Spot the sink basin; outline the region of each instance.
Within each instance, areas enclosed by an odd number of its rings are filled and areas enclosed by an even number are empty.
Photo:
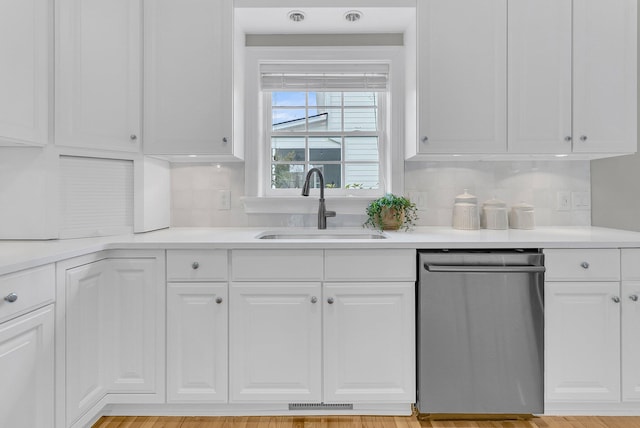
[[[356,239],[363,239],[367,240],[372,239],[386,239],[387,236],[379,232],[344,231],[328,230],[305,230],[303,231],[266,231],[256,236],[256,239],[266,239],[279,240],[284,239],[313,240]]]

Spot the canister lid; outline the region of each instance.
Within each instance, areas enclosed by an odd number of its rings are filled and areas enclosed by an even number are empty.
[[[494,198],[488,200],[483,203],[484,208],[485,207],[496,208],[506,208],[506,202],[505,202],[494,197]]]
[[[519,202],[521,203],[512,206],[512,209],[518,211],[534,211],[534,206],[526,203],[524,202]]]
[[[455,197],[455,203],[466,203],[473,204],[477,205],[477,197],[469,193],[468,194],[468,189],[464,189],[464,193],[459,195]]]

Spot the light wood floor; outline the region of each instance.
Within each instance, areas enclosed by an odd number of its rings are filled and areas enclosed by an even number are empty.
[[[414,417],[341,416],[331,417],[102,417],[92,428],[640,428],[640,417],[547,417],[535,418],[528,421],[424,421],[420,422]]]

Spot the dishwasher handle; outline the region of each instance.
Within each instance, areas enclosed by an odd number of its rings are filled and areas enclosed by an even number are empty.
[[[545,266],[522,265],[510,266],[462,265],[435,265],[424,263],[424,267],[427,271],[436,273],[447,272],[456,272],[471,273],[475,272],[484,273],[545,273]]]

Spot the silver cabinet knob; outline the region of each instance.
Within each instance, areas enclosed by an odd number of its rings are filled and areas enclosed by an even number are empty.
[[[329,304],[333,304],[335,300],[334,299],[333,297],[329,297],[327,300],[327,301]]]
[[[423,142],[421,143],[426,143],[428,142],[428,138],[427,136],[423,136],[421,140]]]
[[[223,301],[224,300],[220,297],[217,297],[215,300],[215,301],[217,304],[221,304]]]
[[[17,301],[18,297],[19,296],[15,293],[11,293],[4,297],[4,300],[10,303]]]
[[[591,265],[587,262],[585,261],[580,264],[580,266],[584,269],[588,269],[590,266]]]
[[[131,135],[130,136],[130,140],[134,141],[137,140],[137,135],[133,134]]]
[[[586,135],[582,135],[580,138],[580,140],[584,142],[585,141],[587,141],[588,137]]]
[[[228,139],[227,137],[223,137],[222,140],[222,141],[224,144],[228,143]]]
[[[572,141],[572,137],[571,136],[567,136],[563,139],[567,142],[571,142]]]
[[[638,300],[638,295],[633,294],[635,295],[631,295],[630,294],[629,299],[635,302],[639,301]]]
[[[193,268],[195,270],[199,268],[199,262],[196,261],[192,263],[192,270]]]
[[[317,303],[318,300],[316,296],[312,296],[310,300],[313,304]]]
[[[620,298],[617,296],[613,296],[612,299],[613,302],[618,303],[620,302]]]

